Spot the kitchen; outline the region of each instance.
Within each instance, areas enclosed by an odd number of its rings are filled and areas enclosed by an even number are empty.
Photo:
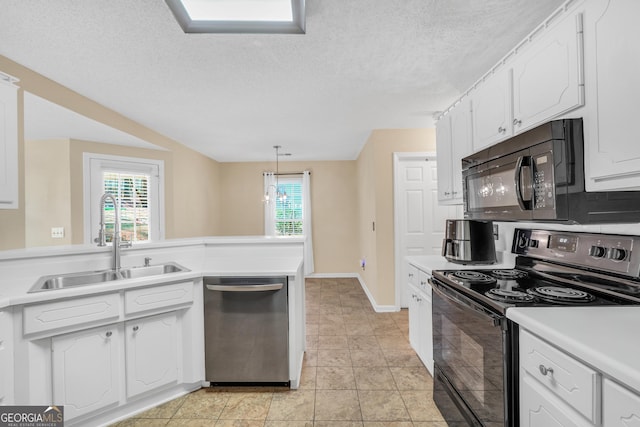
[[[321,274],[360,274],[372,299],[379,309],[388,309],[395,306],[393,283],[394,278],[393,233],[393,213],[389,203],[393,195],[389,184],[392,174],[389,159],[392,152],[403,151],[435,151],[435,141],[433,129],[421,130],[380,130],[372,132],[356,160],[324,162],[303,161],[297,162],[283,162],[289,172],[311,168],[317,181],[312,180],[313,194],[321,194],[332,199],[321,199],[313,204],[320,209],[315,215],[314,246],[316,271]],[[20,85],[29,85],[31,90],[75,111],[81,109],[84,114],[116,128],[131,130],[140,138],[170,150],[166,164],[176,178],[166,188],[166,238],[216,235],[262,235],[262,171],[275,168],[271,160],[261,163],[217,162],[176,144],[173,140],[120,116],[100,105],[40,76],[7,58],[2,57],[2,70],[21,79]],[[20,208],[14,211],[2,211],[3,245],[8,244],[7,249],[24,246],[22,232],[25,228],[25,212]],[[629,233],[629,225],[619,226],[581,226],[580,230]],[[498,242],[500,250],[508,249],[509,223],[501,231],[502,240]],[[213,196],[205,199],[197,189],[204,178],[212,185],[204,189]],[[72,227],[74,243],[83,243],[82,228]],[[595,188],[610,185],[613,180],[604,178],[592,184]],[[541,20],[537,19],[524,29],[520,39]],[[504,54],[514,43],[509,43],[492,61]],[[360,261],[366,257],[366,269],[360,269]],[[444,108],[450,100],[439,104],[438,109]],[[269,152],[273,144],[267,143],[264,148]],[[623,111],[630,114],[634,109],[630,106]],[[330,206],[345,206],[340,211]],[[72,185],[78,185],[77,180],[72,178]],[[250,184],[246,180],[248,175],[252,176]],[[479,73],[490,67],[490,62]],[[270,152],[264,158],[271,159]],[[375,233],[371,228],[375,221]],[[560,5],[556,3],[549,11]],[[630,178],[621,177],[620,182]],[[479,77],[477,72],[471,79]]]

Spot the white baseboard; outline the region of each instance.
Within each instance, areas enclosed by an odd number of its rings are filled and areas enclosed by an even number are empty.
[[[380,305],[376,302],[374,297],[370,292],[359,273],[315,273],[304,277],[307,278],[355,278],[357,279],[375,311],[380,313],[387,312],[396,312],[400,311],[400,307],[395,305]]]

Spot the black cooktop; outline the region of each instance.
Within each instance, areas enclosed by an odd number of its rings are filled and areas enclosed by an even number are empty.
[[[433,276],[436,281],[441,281],[469,296],[503,312],[509,307],[536,306],[575,306],[598,305],[615,305],[632,303],[623,299],[578,285],[573,286],[554,280],[542,278],[534,273],[519,269],[477,269],[475,270],[452,270],[434,271]]]

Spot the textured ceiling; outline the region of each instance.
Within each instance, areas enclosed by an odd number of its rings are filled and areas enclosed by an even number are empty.
[[[179,142],[220,161],[253,161],[274,159],[273,145],[283,145],[283,151],[293,153],[289,160],[318,160],[355,159],[372,130],[387,128],[416,128],[433,126],[432,114],[445,108],[549,14],[563,3],[559,0],[307,0],[306,35],[184,34],[163,0],[0,0],[0,54],[5,56]],[[38,126],[39,119],[31,119],[28,126]]]

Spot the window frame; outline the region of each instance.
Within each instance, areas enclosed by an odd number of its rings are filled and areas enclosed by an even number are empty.
[[[100,211],[99,206],[101,197],[104,192],[104,186],[102,172],[106,170],[111,170],[126,173],[141,173],[150,175],[148,193],[148,197],[150,208],[150,214],[149,241],[133,242],[136,246],[165,239],[164,165],[164,161],[153,159],[118,156],[94,153],[83,153],[83,206],[84,240],[85,244],[95,244],[94,239],[98,237]]]
[[[291,0],[292,8],[292,21],[222,21],[200,20],[192,20],[181,0],[165,0],[166,3],[177,21],[185,33],[232,33],[255,34],[304,34],[306,25],[305,20],[305,0]]]
[[[300,188],[300,194],[301,198],[300,202],[301,206],[301,216],[299,219],[287,220],[279,220],[277,217],[278,201],[276,196],[274,202],[275,203],[274,210],[275,208],[274,217],[274,228],[276,232],[276,236],[304,236],[304,208],[305,210],[304,201],[304,190],[302,177],[298,178],[299,177],[287,177],[278,179],[278,186],[281,187],[284,185],[297,184]],[[300,234],[278,234],[278,223],[290,222],[299,221],[302,225]],[[280,189],[277,187],[276,191]]]

